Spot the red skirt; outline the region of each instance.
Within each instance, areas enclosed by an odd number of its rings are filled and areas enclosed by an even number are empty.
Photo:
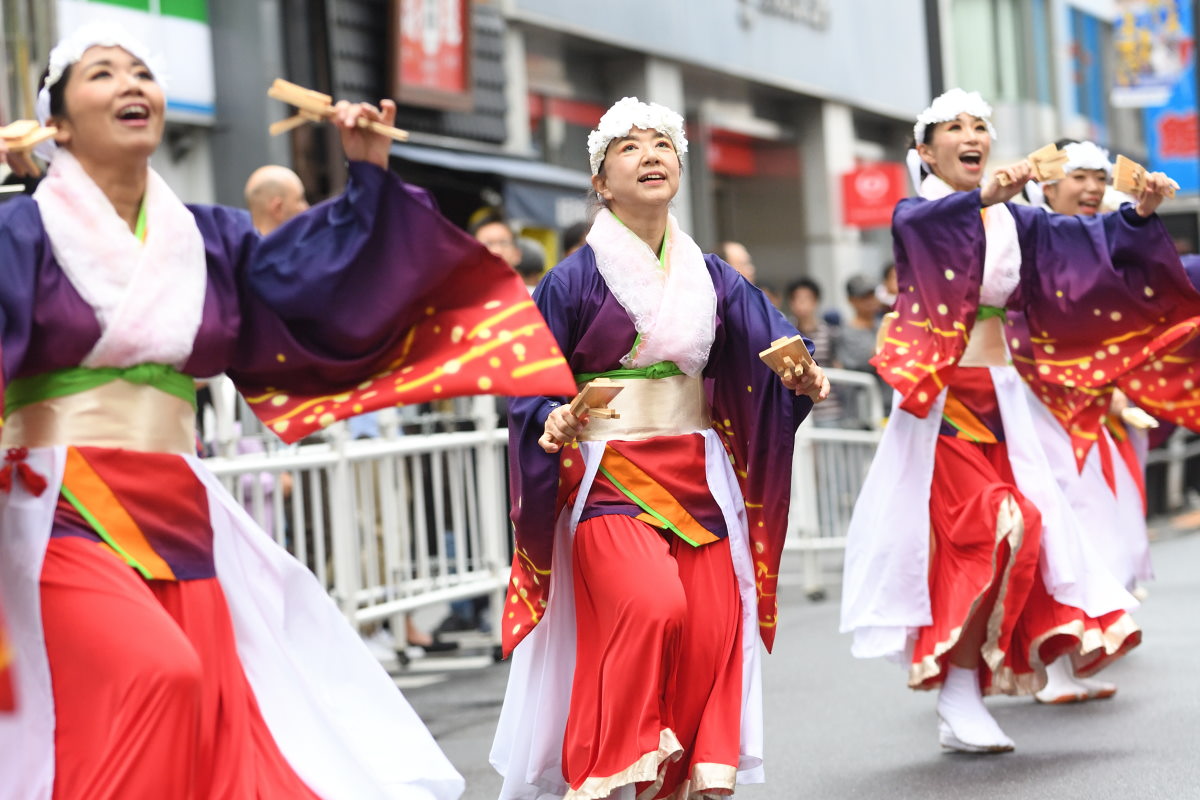
[[[284,759],[265,724],[240,664],[225,596],[215,578],[180,581],[145,580],[104,544],[68,534],[50,539],[41,576],[41,605],[56,713],[54,797],[64,799],[172,798],[182,800],[214,798],[315,798]]]
[[[628,515],[605,514],[578,523],[573,552],[577,631],[576,664],[563,751],[563,771],[571,790],[566,797],[572,800],[606,797],[619,786],[635,784],[638,797],[693,797],[732,795],[739,756],[742,693],[741,606],[727,538],[697,548]]]
[[[931,537],[929,579],[932,624],[919,630],[908,679],[911,688],[928,689],[938,688],[944,679],[949,653],[959,640],[963,628],[982,610],[985,598],[995,597],[981,654],[983,665],[981,682],[986,693],[1029,694],[1045,684],[1044,665],[1068,653],[1075,659],[1080,674],[1092,674],[1139,643],[1141,633],[1126,612],[1118,611],[1095,620],[1079,609],[1058,603],[1046,590],[1038,566],[1041,531],[1040,513],[1016,488],[1004,443],[981,444],[942,434],[938,438],[930,500]]]

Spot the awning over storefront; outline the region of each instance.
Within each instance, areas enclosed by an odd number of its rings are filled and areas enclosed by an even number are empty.
[[[502,191],[506,213],[510,218],[545,227],[560,229],[585,219],[591,182],[587,174],[557,166],[515,157],[445,149],[409,143],[396,143],[392,149],[392,155],[397,158],[449,170],[499,176],[502,180]]]

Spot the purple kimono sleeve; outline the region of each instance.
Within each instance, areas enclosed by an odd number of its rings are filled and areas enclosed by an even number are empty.
[[[516,533],[516,550],[514,572],[522,570],[545,575],[547,594],[557,512],[561,453],[548,454],[537,443],[544,430],[545,422],[554,408],[570,400],[565,396],[512,397],[509,402],[509,442],[511,517]],[[533,293],[533,299],[563,353],[570,359],[578,300],[562,276],[566,272],[555,269],[543,279]]]
[[[924,419],[943,387],[951,381],[967,341],[968,323],[974,320],[978,308],[986,244],[979,191],[955,193],[937,200],[911,198],[900,201],[895,210],[892,227],[899,294],[895,307],[895,318],[887,320],[882,349],[872,360],[881,378],[902,394],[902,409]]]
[[[1024,314],[1025,335],[1013,335],[1009,341],[1015,365],[1038,397],[1047,405],[1072,436],[1076,457],[1082,464],[1107,409],[1112,386],[1119,385],[1138,402],[1152,381],[1132,377],[1147,370],[1162,371],[1165,359],[1177,359],[1176,351],[1196,336],[1200,298],[1158,217],[1141,218],[1129,207],[1094,218],[1050,215],[1041,210],[1013,206],[1022,246],[1021,288],[1009,307]]]
[[[229,373],[240,384],[257,390],[269,386],[300,393],[328,391],[329,387],[353,383],[378,366],[379,357],[392,348],[421,312],[414,302],[444,278],[438,237],[414,229],[413,208],[428,208],[428,201],[385,170],[364,162],[352,162],[346,191],[293,218],[267,236],[238,242],[228,250],[243,262],[235,267],[240,298],[240,327]],[[401,263],[429,261],[429,269],[403,269]]]
[[[811,398],[794,395],[758,356],[776,339],[798,334],[761,292],[713,254],[706,257],[718,296],[716,335],[704,376],[710,381],[714,424],[731,456],[745,502],[758,599],[759,633],[768,651],[772,648],[777,624],[777,588],[779,567],[790,508],[792,461],[796,429],[812,408]],[[804,339],[811,355],[814,349],[811,341]]]
[[[35,309],[37,266],[50,258],[36,202],[27,197],[17,197],[0,205],[0,420],[4,412],[3,392],[7,381],[16,375],[23,361],[30,342],[30,335]]]

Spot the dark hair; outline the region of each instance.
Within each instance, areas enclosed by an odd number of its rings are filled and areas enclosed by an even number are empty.
[[[473,236],[476,236],[479,230],[488,225],[498,223],[504,225],[509,231],[513,235],[514,243],[516,242],[516,235],[511,226],[500,212],[494,210],[485,214],[470,224],[468,228],[468,233]]]
[[[1055,141],[1055,147],[1061,150],[1067,145],[1072,144],[1079,144],[1080,140],[1068,137],[1064,137]]]
[[[544,247],[538,241],[525,237],[520,237],[517,241],[517,245],[521,252],[521,259],[515,268],[518,273],[523,276],[540,275],[545,271],[546,256]]]
[[[57,81],[49,87],[49,112],[51,117],[66,117],[65,100],[65,88],[74,66],[72,63],[66,67]],[[49,67],[42,74],[39,86],[44,86],[49,74]]]
[[[564,229],[561,236],[561,242],[562,252],[565,253],[577,246],[583,244],[590,229],[590,224],[584,220],[573,224]]]
[[[790,298],[798,291],[802,289],[806,289],[812,292],[815,298],[820,301],[822,293],[820,287],[812,278],[802,277],[791,282],[787,285],[785,298]]]

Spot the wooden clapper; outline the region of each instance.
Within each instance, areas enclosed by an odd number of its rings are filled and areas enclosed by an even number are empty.
[[[569,410],[577,418],[586,413],[590,416],[607,419],[620,419],[619,413],[607,405],[624,389],[624,383],[606,378],[595,378],[584,386],[570,404]]]
[[[1040,183],[1060,180],[1065,177],[1064,167],[1068,159],[1066,152],[1059,149],[1055,144],[1050,143],[1028,155],[1027,159],[1033,168],[1033,178]],[[1000,175],[996,178],[1001,186],[1008,186],[1010,182],[1006,175]]]
[[[796,379],[808,367],[814,365],[814,361],[809,353],[801,335],[782,338],[773,341],[770,348],[760,352],[759,356],[773,371],[781,377],[785,377],[790,373]]]
[[[1147,171],[1142,165],[1122,155],[1118,155],[1114,166],[1112,184],[1114,189],[1136,197],[1141,194],[1145,187]],[[1174,197],[1178,185],[1173,183],[1167,187],[1166,197]]]
[[[10,163],[23,166],[25,171],[34,176],[40,175],[40,171],[30,155],[35,146],[55,136],[57,132],[56,127],[44,127],[34,120],[19,120],[0,128],[0,137],[6,146]]]
[[[288,131],[308,122],[319,122],[327,120],[334,114],[332,97],[300,86],[281,79],[276,79],[268,91],[268,96],[293,106],[298,110],[295,115],[271,124],[269,128],[270,135],[277,135]],[[407,131],[360,117],[358,121],[359,126],[387,136],[398,141],[406,141],[409,135]]]

